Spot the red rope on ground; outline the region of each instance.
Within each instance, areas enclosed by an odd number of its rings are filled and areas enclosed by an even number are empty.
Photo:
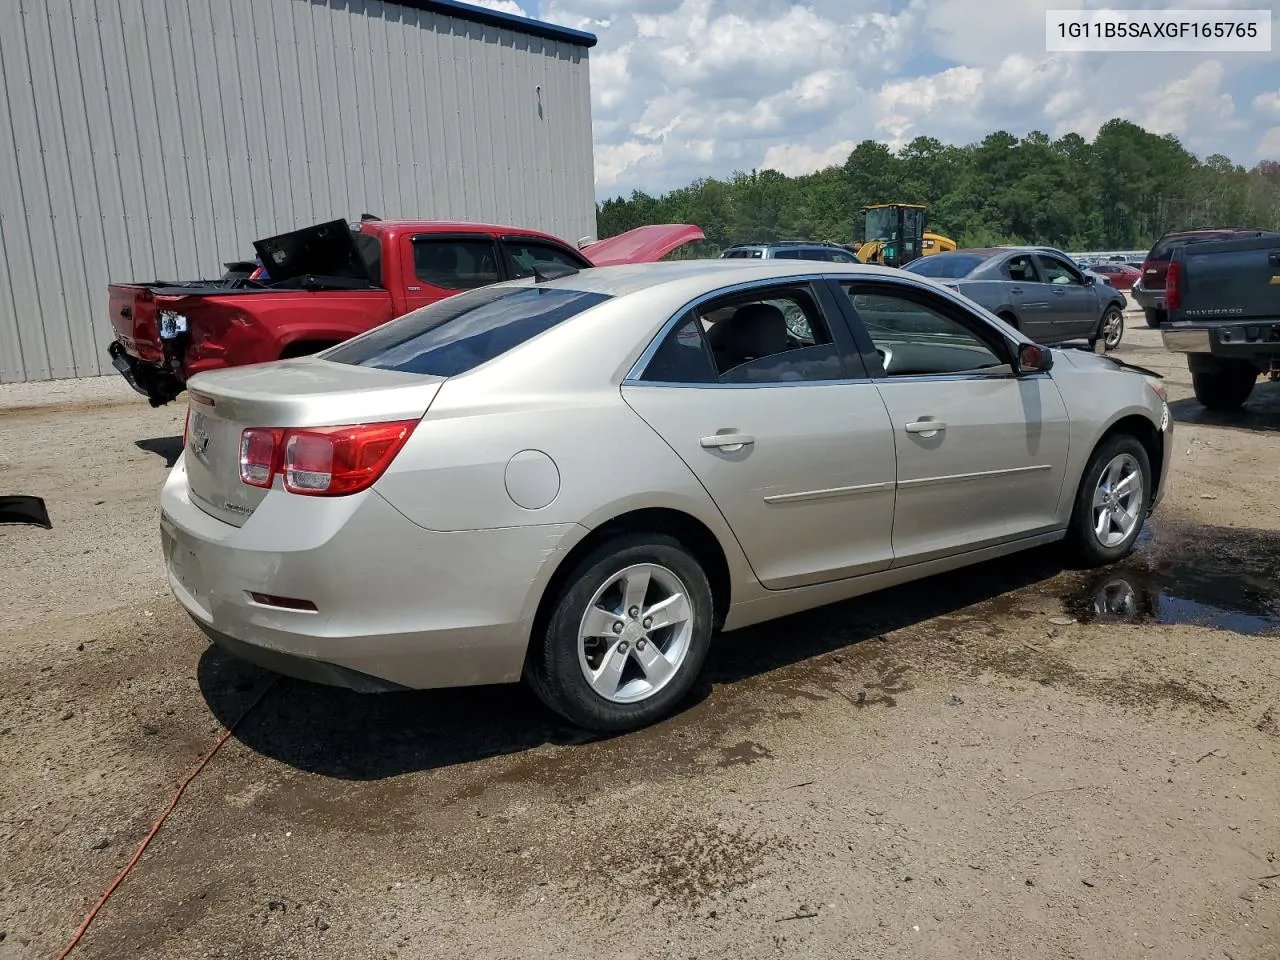
[[[240,723],[256,708],[273,685],[272,680],[264,686],[240,715],[225,731],[215,744],[201,759],[179,785],[168,804],[142,841],[133,856],[99,898],[68,943],[54,960],[64,960],[80,941],[108,899],[132,870],[179,801],[188,786],[231,736]]]

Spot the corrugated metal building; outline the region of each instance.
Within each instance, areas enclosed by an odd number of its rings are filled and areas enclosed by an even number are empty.
[[[588,54],[593,35],[445,0],[0,0],[0,382],[86,376],[112,371],[105,348],[112,338],[105,297],[107,282],[188,279],[220,276],[223,262],[252,257],[251,241],[313,223],[371,212],[384,217],[486,221],[541,228],[573,242],[595,232]]]

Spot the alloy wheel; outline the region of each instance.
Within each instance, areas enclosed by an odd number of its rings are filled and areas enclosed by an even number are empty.
[[[579,623],[579,662],[584,675],[593,690],[607,701],[622,704],[644,701],[665,687],[678,673],[690,649],[695,616],[687,587],[673,571],[659,564],[645,563],[626,566],[597,590]]]
[[[1136,458],[1127,452],[1114,457],[1102,472],[1092,499],[1093,532],[1098,542],[1105,548],[1114,548],[1129,538],[1141,520],[1143,507],[1145,503],[1141,468]]]
[[[1118,309],[1111,308],[1104,317],[1102,329],[1104,342],[1107,349],[1113,349],[1119,345],[1123,335],[1124,324],[1123,315]]]

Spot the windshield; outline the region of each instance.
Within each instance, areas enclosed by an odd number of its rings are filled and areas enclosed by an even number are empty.
[[[610,299],[609,295],[546,287],[503,287],[489,286],[450,297],[419,309],[325,353],[323,358],[334,362],[443,377],[460,374],[501,355],[566,320]]]
[[[984,263],[987,258],[973,255],[939,254],[918,258],[901,269],[923,276],[938,278],[959,278],[966,277]]]
[[[888,208],[874,208],[866,211],[864,242],[881,241],[894,241],[898,239],[898,210],[889,206]]]

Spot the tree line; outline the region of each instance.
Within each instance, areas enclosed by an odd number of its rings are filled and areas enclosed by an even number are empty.
[[[921,135],[896,152],[873,139],[860,142],[843,164],[793,178],[771,169],[734,173],[727,179],[706,178],[656,197],[636,190],[630,197],[605,200],[597,206],[597,230],[601,238],[651,223],[693,223],[703,228],[709,244],[687,252],[705,256],[735,243],[798,239],[850,242],[862,240],[862,205],[900,201],[927,204],[926,229],[945,235],[968,247],[1002,244],[1045,244],[1072,250],[1147,248],[1166,231],[1216,226],[1280,229],[1280,162],[1264,161],[1249,171],[1219,153],[1200,160],[1171,135],[1157,135],[1117,118],[1104,124],[1091,142],[1072,132],[1056,140],[1038,131],[1021,138],[1000,130],[973,144],[958,147]]]

